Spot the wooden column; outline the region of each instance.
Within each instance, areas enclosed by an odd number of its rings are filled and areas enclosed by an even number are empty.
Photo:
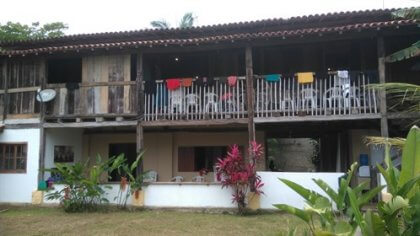
[[[379,83],[383,84],[384,83],[386,82],[386,77],[385,50],[385,44],[383,36],[379,36],[377,40],[377,45],[378,63],[378,67]],[[383,88],[379,91],[379,95],[380,105],[379,103],[381,117],[380,121],[381,127],[381,136],[384,137],[388,137],[389,134],[388,131],[387,106],[386,99],[386,92]]]
[[[143,127],[142,123],[144,119],[144,90],[143,81],[144,77],[143,66],[143,53],[139,52],[137,56],[137,63],[136,68],[137,66],[136,87],[136,103],[137,115],[136,138],[136,143],[137,153],[139,154],[144,148],[144,136]],[[140,174],[143,170],[143,162],[142,160],[139,166],[138,166],[136,170],[137,174]]]
[[[41,102],[40,105],[40,120],[39,127],[40,131],[39,152],[39,166],[38,179],[38,183],[43,180],[44,180],[45,158],[45,145],[46,135],[44,126],[45,108],[45,103]],[[41,90],[45,89],[46,87],[48,73],[48,69],[46,64],[46,60],[43,60],[39,69],[40,75],[40,86]],[[37,102],[39,101],[34,101]]]
[[[8,70],[8,62],[5,58],[2,65],[3,69],[2,70],[4,82],[4,87],[3,104],[3,122],[6,120],[8,111],[8,106],[9,108],[8,101],[8,90],[9,74],[7,68]]]
[[[252,54],[252,50],[251,46],[247,46],[245,50],[245,57],[246,73],[246,77],[247,91],[246,89],[247,95],[247,100],[248,128],[248,137],[249,143],[256,140],[255,130],[254,117],[254,97],[253,76],[253,65]]]

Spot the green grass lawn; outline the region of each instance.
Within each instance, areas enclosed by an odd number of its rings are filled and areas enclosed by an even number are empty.
[[[156,210],[130,211],[119,211],[92,213],[64,213],[62,209],[56,208],[26,207],[8,207],[8,210],[0,213],[0,235],[119,235],[230,235],[277,235],[282,232],[286,232],[289,227],[297,227],[301,229],[304,227],[301,220],[293,216],[280,213],[264,213],[246,216],[240,216],[228,214],[204,213],[172,211]]]

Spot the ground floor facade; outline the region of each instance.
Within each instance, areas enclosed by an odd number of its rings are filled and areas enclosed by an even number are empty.
[[[144,207],[219,208],[234,208],[231,189],[223,188],[221,184],[214,176],[214,166],[217,160],[227,154],[227,147],[237,143],[246,156],[248,135],[246,130],[145,130],[144,135],[145,155],[143,161],[143,169],[156,172],[158,176],[144,187]],[[324,138],[322,129],[317,133],[312,131],[304,134],[282,133],[272,129],[257,129],[256,136],[257,142],[263,144],[266,154],[257,169],[264,185],[262,189],[264,193],[259,199],[259,207],[265,209],[274,209],[273,204],[283,203],[303,208],[304,200],[290,189],[279,181],[278,178],[286,178],[313,190],[322,192],[311,179],[316,178],[324,180],[334,189],[338,189],[338,178],[343,175],[350,164],[355,161],[360,161],[361,156],[368,156],[371,165],[382,160],[381,150],[369,148],[364,144],[363,136],[380,135],[376,129],[354,129],[350,128],[336,133],[332,132],[328,138]],[[93,161],[98,154],[104,159],[124,152],[129,161],[136,157],[136,134],[135,127],[121,129],[117,128],[98,129],[76,128],[44,128],[44,168],[54,168],[56,163],[71,163]],[[5,128],[0,135],[0,144],[4,150],[1,154],[2,171],[0,175],[0,203],[32,203],[32,192],[37,191],[40,169],[40,150],[43,135],[39,126],[30,128]],[[104,185],[110,185],[113,189],[107,189],[107,197],[112,204],[119,188],[119,179],[104,177]],[[25,156],[25,166],[22,170],[13,172],[12,167],[17,167],[21,156]],[[196,181],[195,178],[203,168],[209,172],[203,181]],[[50,178],[50,172],[44,172],[43,180]],[[19,144],[23,147],[8,147],[7,144]],[[54,184],[56,190],[64,187],[59,184]],[[181,181],[175,181],[173,177],[182,177]],[[59,203],[44,199],[44,203]],[[335,147],[325,149],[326,145]]]

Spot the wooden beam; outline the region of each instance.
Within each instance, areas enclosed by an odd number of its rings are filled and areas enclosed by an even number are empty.
[[[248,124],[248,139],[249,143],[256,140],[255,134],[254,113],[254,97],[253,76],[253,65],[252,54],[252,50],[251,46],[248,45],[245,49],[245,64],[246,70],[247,98],[247,102]]]
[[[45,128],[89,128],[110,127],[134,127],[137,125],[137,121],[133,120],[134,121],[108,121],[98,122],[94,121],[90,122],[82,122],[76,123],[78,122],[66,123],[44,123],[43,126]]]
[[[8,64],[7,60],[4,60],[2,74],[3,72],[4,83],[4,87],[3,104],[3,121],[6,120],[8,111],[8,99],[8,88],[9,74],[7,68],[8,70]]]
[[[40,132],[39,153],[39,164],[38,179],[38,183],[44,180],[45,158],[45,150],[46,134],[45,129],[43,125],[45,122],[45,104],[41,102],[40,107],[40,122],[39,126]],[[48,73],[48,71],[47,64],[45,58],[41,63],[41,68],[39,68],[40,74],[40,87],[42,91],[46,86]]]
[[[378,119],[382,118],[380,114],[360,114],[356,115],[342,115],[320,116],[291,116],[275,117],[255,118],[254,120],[256,124],[271,123],[276,123],[299,122],[317,122],[334,121],[357,120],[365,120]]]
[[[225,126],[239,125],[243,126],[248,123],[248,119],[242,118],[244,119],[234,119],[202,120],[172,120],[150,121],[146,121],[142,122],[142,126],[145,127],[204,127]]]
[[[378,68],[379,82],[380,83],[382,84],[386,82],[386,68],[385,59],[386,55],[385,50],[385,44],[383,36],[379,36],[377,39]],[[379,95],[380,105],[379,103],[381,118],[381,136],[384,137],[388,137],[389,134],[388,129],[387,109],[386,96],[386,91],[382,89],[379,91]]]
[[[136,144],[137,152],[138,154],[144,150],[144,136],[143,127],[142,123],[144,118],[144,89],[143,82],[144,78],[143,63],[143,54],[144,53],[140,52],[137,55],[137,63],[136,68],[137,66],[136,87],[136,96],[137,94],[135,105],[136,103],[136,111],[138,116],[137,120],[136,131]],[[140,165],[136,167],[136,172],[138,175],[143,172],[143,160],[141,160]]]

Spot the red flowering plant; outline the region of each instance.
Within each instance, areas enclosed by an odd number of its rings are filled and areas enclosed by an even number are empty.
[[[257,143],[255,141],[250,143],[249,152],[249,162],[245,162],[242,154],[239,149],[238,145],[231,146],[225,158],[219,158],[216,164],[216,178],[222,183],[222,187],[231,187],[234,191],[232,200],[238,204],[238,211],[241,215],[244,211],[247,203],[246,198],[248,192],[251,191],[258,195],[262,193],[261,188],[264,185],[261,180],[261,177],[256,174],[256,165],[263,155],[263,149],[262,145]]]

